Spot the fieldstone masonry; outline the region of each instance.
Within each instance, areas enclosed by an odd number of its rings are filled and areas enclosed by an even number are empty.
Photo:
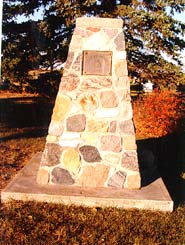
[[[70,44],[68,56],[55,104],[44,151],[42,157],[40,166],[37,177],[38,184],[56,184],[89,187],[125,188],[134,189],[140,188],[140,176],[139,171],[134,127],[132,119],[132,111],[130,95],[130,86],[128,78],[125,45],[124,36],[122,28],[123,23],[121,19],[82,17],[76,19],[76,27]]]

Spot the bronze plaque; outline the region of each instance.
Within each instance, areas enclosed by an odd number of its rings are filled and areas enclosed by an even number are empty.
[[[100,75],[107,76],[112,74],[112,52],[110,51],[84,51],[83,54],[83,63],[82,74],[85,75]]]

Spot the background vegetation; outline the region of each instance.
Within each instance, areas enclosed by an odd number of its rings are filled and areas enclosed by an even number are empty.
[[[120,18],[124,21],[123,30],[125,35],[129,75],[132,77],[136,77],[139,81],[148,80],[167,87],[170,84],[184,84],[184,73],[182,72],[181,53],[185,46],[184,34],[185,28],[185,23],[178,21],[173,18],[174,13],[182,13],[185,9],[185,3],[180,0],[170,0],[164,1],[154,0],[150,1],[146,0],[113,0],[104,1],[88,0],[77,1],[59,0],[54,1],[46,0],[29,1],[19,0],[3,0],[3,38],[2,47],[3,51],[2,64],[2,76],[11,84],[16,84],[18,90],[24,90],[25,85],[30,85],[30,79],[33,79],[29,72],[31,70],[37,70],[43,68],[49,72],[55,69],[56,62],[65,62],[67,55],[69,42],[75,26],[75,18],[82,16],[95,16]],[[42,12],[39,20],[33,20],[33,16],[37,11]],[[26,17],[25,22],[20,22],[21,16]]]
[[[91,16],[118,17],[123,19],[124,24],[123,31],[125,35],[129,74],[132,79],[141,87],[141,81],[150,80],[159,88],[175,88],[175,92],[165,91],[142,95],[133,100],[134,118],[136,129],[139,160],[142,160],[142,152],[152,155],[160,175],[163,179],[175,204],[175,209],[173,213],[156,212],[133,209],[127,210],[112,208],[90,208],[31,202],[12,202],[7,205],[0,203],[0,244],[64,244],[77,245],[96,244],[141,245],[145,244],[154,245],[185,245],[185,239],[185,186],[185,162],[184,99],[183,88],[185,81],[180,56],[185,44],[183,37],[185,29],[185,24],[173,18],[175,12],[182,13],[185,9],[185,3],[180,0],[159,1],[137,0],[101,1],[91,0],[78,1],[58,0],[54,1],[48,0],[3,0],[3,35],[2,80],[0,85],[4,92],[4,97],[0,99],[1,122],[0,127],[0,189],[4,188],[7,184],[35,153],[43,150],[53,106],[52,102],[56,94],[63,70],[55,70],[55,64],[65,62],[67,55],[69,42],[75,26],[75,18],[84,15]],[[42,101],[41,97],[13,98],[6,97],[5,89],[13,91],[28,92],[51,97],[48,104]],[[33,14],[42,11],[42,17],[38,20],[33,20]],[[23,23],[17,20],[22,16],[27,17]],[[164,58],[167,54],[171,59]]]

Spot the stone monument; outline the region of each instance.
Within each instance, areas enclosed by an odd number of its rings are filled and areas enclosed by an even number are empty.
[[[44,150],[42,156],[37,176],[37,183],[44,185],[64,185],[87,187],[94,187],[139,189],[141,187],[134,127],[132,117],[132,112],[129,81],[127,67],[124,35],[122,30],[123,24],[121,19],[82,17],[76,19],[76,27],[69,48],[68,55],[59,89],[55,103]]]

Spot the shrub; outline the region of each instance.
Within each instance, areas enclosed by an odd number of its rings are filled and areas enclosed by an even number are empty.
[[[183,116],[182,114],[181,101],[176,93],[166,90],[160,92],[156,91],[150,94],[145,95],[139,98],[133,102],[134,120],[135,125],[136,129],[136,136],[139,138],[148,137],[146,138],[155,137],[161,137],[176,131],[180,128],[180,120]]]

